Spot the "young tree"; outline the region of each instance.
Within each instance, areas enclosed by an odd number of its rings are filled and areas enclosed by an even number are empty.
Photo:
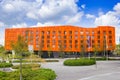
[[[116,47],[114,52],[116,52],[114,54],[118,55],[116,56],[120,55],[120,44],[116,45]]]
[[[95,61],[96,63],[96,57],[98,53],[98,49],[96,45],[93,50],[94,51],[94,55]],[[97,62],[96,64],[96,69],[97,67]]]
[[[62,59],[64,56],[64,52],[63,45],[61,44],[59,44],[59,53],[60,51],[59,55]]]
[[[50,51],[52,51],[50,45],[48,48],[48,57],[50,58],[52,52]]]
[[[42,48],[43,44],[41,38],[39,43],[38,54],[40,58],[41,58],[43,51],[42,53]]]
[[[16,55],[20,56],[19,57],[20,63],[20,80],[22,80],[22,60],[24,52],[28,51],[28,45],[26,41],[25,42],[24,37],[19,35],[17,41],[16,42],[11,44],[13,50],[15,51]]]

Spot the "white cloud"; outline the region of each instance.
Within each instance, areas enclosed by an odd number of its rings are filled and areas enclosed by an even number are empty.
[[[0,22],[0,27],[4,27],[6,25],[2,22]]]
[[[95,17],[95,15],[87,14],[86,13],[86,18],[90,19],[94,19]]]
[[[14,10],[15,9],[12,4],[7,4],[3,6],[3,7],[5,11],[10,12]]]
[[[118,39],[120,35],[120,3],[118,3],[113,7],[113,11],[109,11],[105,14],[99,15],[99,17],[96,17],[95,22],[94,21],[95,25],[99,26],[97,25],[105,25],[114,26],[116,29],[116,34],[115,32],[116,36],[116,43],[118,43],[118,40],[120,39]]]
[[[79,23],[80,25],[81,19],[84,14],[83,12],[80,12],[78,13],[74,16],[70,18],[67,22],[69,24],[73,24],[74,25]]]
[[[86,6],[84,3],[83,5],[80,6],[84,9]]]
[[[117,26],[119,23],[120,25],[120,21],[119,18],[113,15],[108,14],[104,14],[106,15],[103,15],[95,19],[95,24],[98,25],[104,25]]]
[[[118,4],[114,6],[113,9],[120,12],[120,3],[116,3]]]
[[[54,0],[34,0],[36,1],[32,0],[8,0],[10,1],[4,0],[1,4],[0,6],[1,10],[0,9],[1,16],[1,20],[9,25],[12,25],[20,23],[25,23],[30,24],[27,22],[31,22],[35,23],[40,22],[44,24],[47,22],[50,22],[60,24],[67,24],[64,22],[66,22],[70,19],[77,15],[78,15],[79,11],[80,12],[79,8],[76,3],[77,0],[56,0],[58,1]],[[80,6],[83,8],[85,8],[85,4],[84,4]],[[74,22],[73,20],[72,24]],[[76,24],[76,21],[75,22]]]
[[[12,28],[22,28],[27,27],[27,24],[26,23],[22,23],[20,24],[12,25]]]

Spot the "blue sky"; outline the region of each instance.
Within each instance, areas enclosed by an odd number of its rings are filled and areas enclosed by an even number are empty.
[[[118,43],[118,38],[120,35],[120,0],[0,0],[0,35],[1,33],[0,40],[0,44],[4,44],[4,35],[5,28],[10,28],[29,27],[41,26],[52,25],[75,25],[83,27],[95,27],[101,25],[106,25],[115,26],[116,30],[116,43]]]

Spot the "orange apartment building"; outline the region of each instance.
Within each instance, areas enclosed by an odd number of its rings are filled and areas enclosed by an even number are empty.
[[[5,49],[7,50],[11,50],[11,41],[17,41],[18,34],[19,35],[24,36],[25,40],[29,41],[28,42],[28,45],[33,45],[34,51],[37,52],[40,48],[41,46],[42,51],[46,53],[43,54],[47,54],[47,51],[49,51],[53,52],[53,56],[60,53],[57,52],[62,51],[65,53],[70,52],[74,53],[78,53],[84,51],[86,53],[90,52],[94,52],[95,49],[100,52],[106,51],[110,52],[114,50],[115,48],[115,28],[111,26],[100,26],[92,28],[88,28],[73,26],[65,25],[67,26],[50,26],[42,27],[24,28],[9,28],[5,30]]]

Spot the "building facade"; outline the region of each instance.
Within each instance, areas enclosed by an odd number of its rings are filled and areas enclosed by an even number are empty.
[[[100,26],[93,28],[86,28],[74,26],[65,25],[67,26],[50,26],[42,27],[24,28],[15,28],[9,29],[9,28],[5,30],[5,49],[7,50],[11,50],[11,41],[15,42],[17,39],[18,35],[24,36],[25,40],[28,41],[28,45],[33,45],[34,51],[38,51],[40,48],[43,51],[48,51],[57,52],[61,51],[66,52],[83,52],[81,51],[88,52],[94,52],[95,48],[96,49],[99,51],[113,51],[115,48],[115,28],[111,26]]]

